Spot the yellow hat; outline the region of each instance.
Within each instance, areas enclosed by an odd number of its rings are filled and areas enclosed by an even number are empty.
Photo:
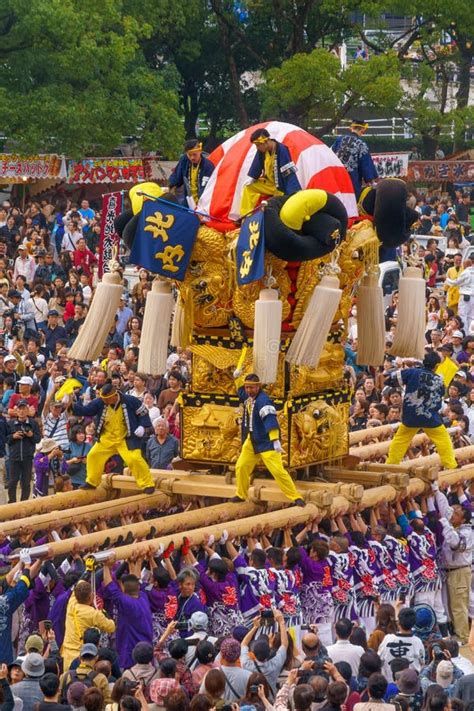
[[[136,215],[142,210],[144,200],[149,199],[140,193],[142,193],[153,198],[158,198],[162,196],[164,191],[157,183],[151,182],[144,182],[133,186],[129,191],[129,197],[131,202],[133,214]]]

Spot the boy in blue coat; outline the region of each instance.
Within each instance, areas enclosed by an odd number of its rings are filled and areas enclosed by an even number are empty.
[[[119,392],[112,383],[106,383],[100,391],[99,397],[95,399],[87,405],[76,403],[73,407],[73,413],[79,416],[96,417],[98,441],[92,448],[87,456],[86,473],[86,482],[82,488],[93,489],[100,484],[106,462],[118,453],[135,478],[139,487],[144,489],[144,493],[150,494],[154,492],[155,486],[149,467],[141,453],[141,440],[145,434],[146,430],[151,430],[151,422],[149,418],[147,409],[139,399]]]
[[[237,491],[231,502],[238,503],[244,501],[247,497],[250,481],[250,477],[256,465],[261,460],[272,475],[285,496],[298,506],[305,506],[304,502],[297,490],[293,481],[283,465],[282,455],[283,451],[280,440],[280,431],[275,408],[271,399],[263,392],[259,378],[256,374],[250,374],[245,377],[244,384],[238,391],[239,399],[243,403],[242,432],[242,449],[236,464]]]
[[[296,175],[297,168],[291,158],[289,150],[285,145],[271,138],[269,132],[263,128],[254,130],[249,139],[255,146],[257,151],[249,170],[248,175],[250,179],[244,186],[242,193],[240,212],[241,216],[245,216],[254,210],[260,198],[284,195],[291,195],[301,190],[301,186]]]

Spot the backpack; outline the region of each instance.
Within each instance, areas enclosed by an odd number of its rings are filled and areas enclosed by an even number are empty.
[[[69,670],[68,675],[62,690],[61,699],[61,703],[67,704],[67,692],[72,683],[76,682],[80,682],[84,684],[87,688],[94,686],[94,680],[99,673],[93,670],[84,677],[77,674],[77,670]]]
[[[148,676],[142,677],[137,677],[130,667],[129,672],[135,681],[139,683],[142,682],[142,687],[143,693],[147,702],[151,704],[150,689],[151,682],[157,674],[158,669],[153,669],[152,673]]]

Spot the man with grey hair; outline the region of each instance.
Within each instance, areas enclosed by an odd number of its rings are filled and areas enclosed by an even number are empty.
[[[179,443],[176,437],[169,433],[169,426],[165,418],[161,417],[153,422],[155,435],[150,438],[147,443],[145,456],[150,468],[163,469],[171,469],[171,463],[173,459],[179,455]]]

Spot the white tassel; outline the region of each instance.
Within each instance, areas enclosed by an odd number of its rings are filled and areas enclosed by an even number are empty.
[[[255,304],[254,331],[253,360],[253,369],[263,383],[272,385],[277,379],[281,332],[282,310],[282,303],[279,299],[276,289],[268,288],[260,290],[259,298]]]
[[[357,293],[357,338],[358,342],[357,355],[357,364],[361,365],[372,366],[382,365],[384,361],[385,339],[385,324],[383,298],[383,289],[378,285],[379,271],[378,268],[365,276]]]
[[[113,324],[123,291],[123,287],[120,274],[114,271],[105,274],[97,287],[84,323],[79,330],[78,335],[68,353],[70,359],[86,361],[92,361],[100,355],[108,333]]]
[[[342,295],[342,291],[339,287],[339,278],[334,274],[324,276],[314,290],[307,306],[305,312],[287,353],[286,360],[290,363],[296,365],[306,365],[312,367],[317,367]]]
[[[426,308],[426,285],[420,268],[408,266],[399,281],[399,294],[397,324],[393,342],[390,353],[397,356],[416,358],[422,360],[425,354]]]
[[[175,303],[169,284],[156,278],[152,285],[152,289],[148,294],[146,299],[138,361],[138,371],[153,376],[163,375],[167,368],[168,347],[172,314]]]
[[[194,305],[189,290],[184,299],[182,293],[179,294],[174,311],[171,334],[171,345],[175,348],[187,348],[191,342],[194,322],[193,313]]]

